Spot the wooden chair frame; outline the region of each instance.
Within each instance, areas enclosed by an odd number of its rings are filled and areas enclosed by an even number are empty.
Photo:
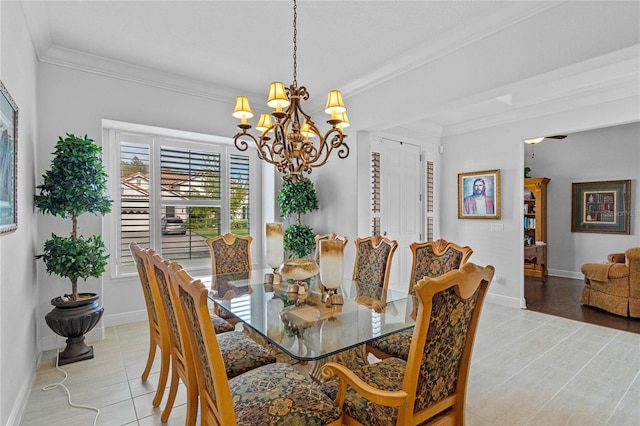
[[[439,239],[435,241],[419,242],[415,242],[410,245],[410,248],[412,252],[412,267],[408,291],[409,295],[413,293],[414,284],[423,277],[416,277],[416,269],[418,268],[417,259],[417,253],[419,249],[428,246],[432,246],[433,253],[438,257],[444,255],[450,247],[462,253],[462,257],[460,267],[462,267],[467,261],[474,251],[468,246],[461,246],[443,239]]]
[[[381,390],[366,383],[345,366],[335,363],[327,363],[322,370],[322,376],[328,380],[335,375],[339,377],[338,395],[336,400],[340,408],[343,408],[347,387],[351,387],[361,396],[378,405],[399,407],[396,425],[416,425],[431,419],[431,424],[465,424],[465,407],[466,389],[472,351],[478,323],[487,289],[494,275],[494,266],[481,267],[467,262],[460,270],[455,270],[436,278],[423,278],[415,285],[415,293],[419,300],[416,325],[402,384],[402,390],[394,391]],[[418,382],[422,359],[429,331],[434,295],[452,287],[459,298],[467,299],[479,291],[467,330],[467,334],[461,354],[455,392],[419,412],[414,412]],[[348,416],[343,409],[343,423],[347,425],[361,425],[358,421]]]
[[[247,250],[248,256],[246,264],[246,269],[243,269],[242,271],[247,271],[252,269],[251,248],[251,244],[254,238],[250,236],[244,236],[228,233],[222,235],[215,237],[207,238],[206,243],[210,250],[212,262],[212,272],[215,274],[220,273],[219,266],[216,262],[216,257],[214,249],[214,244],[219,241],[223,241],[226,245],[231,246],[238,240],[242,240],[247,241],[248,248]],[[227,272],[242,272],[239,270],[234,271],[224,271]]]
[[[202,425],[235,425],[236,421],[234,409],[234,405],[225,372],[225,366],[223,361],[215,332],[209,321],[208,290],[199,280],[195,280],[177,264],[173,264],[170,268],[172,279],[178,286],[178,296],[182,308],[184,296],[192,298],[195,304],[203,342],[206,347],[209,366],[205,366],[200,356],[193,356],[199,344],[192,330],[187,333],[188,337],[192,363],[195,371],[200,400],[200,421]],[[215,378],[213,389],[215,396],[214,401],[206,388],[207,378],[205,374],[206,370],[217,375],[223,374],[225,379]],[[187,311],[181,308],[179,315],[179,321],[183,330],[190,326],[190,322],[186,319]]]
[[[188,319],[189,309],[181,309],[180,316],[181,327],[187,331],[196,374],[200,397],[200,424],[209,426],[218,425],[237,425],[234,402],[226,375],[224,375],[225,367],[216,335],[208,319],[208,291],[201,281],[193,278],[177,264],[173,264],[170,269],[173,282],[178,285],[179,298],[182,306],[193,303],[196,313],[199,329],[196,333],[193,326],[194,320]],[[340,418],[326,426],[341,426]],[[203,351],[208,356],[202,356]]]
[[[148,256],[148,249],[143,249],[133,240],[129,246],[136,265],[144,296],[148,316],[149,332],[149,351],[146,365],[141,377],[142,381],[146,381],[151,370],[154,361],[157,347],[160,349],[160,373],[158,379],[157,389],[152,403],[154,407],[159,407],[166,387],[170,365],[170,357],[169,336],[164,325],[165,320],[164,315],[164,311],[158,308],[161,303],[160,297],[157,293],[157,287],[151,281],[153,272],[150,267]]]
[[[171,381],[167,401],[161,416],[161,423],[167,422],[174,404],[180,380],[185,385],[187,393],[187,412],[185,425],[191,426],[196,424],[198,403],[198,391],[196,374],[192,360],[191,346],[185,343],[185,337],[179,326],[180,305],[177,296],[177,291],[171,279],[169,267],[172,263],[164,259],[152,249],[148,251],[149,263],[154,271],[155,286],[161,297],[165,320],[165,326],[169,335],[171,356]],[[167,286],[168,295],[162,291],[159,279],[163,279]],[[207,317],[211,322],[211,316]]]
[[[236,272],[249,271],[252,269],[251,248],[251,244],[254,239],[250,236],[244,236],[228,233],[215,237],[207,238],[206,243],[210,251],[212,263],[212,273],[215,274],[222,272]],[[247,258],[244,266],[246,269],[230,271],[221,271],[220,266],[216,260],[216,255],[214,246],[217,242],[221,241],[228,246],[234,245],[237,240],[243,240],[247,242]],[[228,311],[221,310],[218,305],[214,305],[213,309],[215,313],[234,325],[235,325],[241,321]]]
[[[418,252],[426,247],[431,247],[434,255],[437,257],[443,256],[449,249],[453,249],[461,253],[460,268],[467,262],[473,251],[469,246],[461,246],[443,239],[439,239],[435,241],[419,242],[415,242],[410,245],[410,249],[412,253],[412,267],[409,281],[408,292],[411,298],[413,293],[414,284],[425,276],[422,272],[425,266],[418,263]],[[404,355],[400,356],[394,353],[390,354],[376,347],[375,342],[366,345],[367,351],[379,359],[384,359],[390,356],[394,356],[404,358]],[[416,313],[414,304],[414,310],[410,316],[415,319]],[[412,338],[409,335],[408,339]]]

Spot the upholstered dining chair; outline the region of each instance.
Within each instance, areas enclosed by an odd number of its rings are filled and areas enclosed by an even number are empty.
[[[375,302],[378,306],[386,304],[386,293],[388,288],[392,259],[398,246],[398,242],[379,235],[375,235],[364,238],[357,238],[354,242],[356,246],[356,257],[353,271],[352,278],[357,284],[358,302],[366,304]]]
[[[409,295],[413,295],[414,284],[424,277],[437,277],[453,270],[458,269],[467,262],[473,251],[469,246],[461,246],[443,239],[433,241],[412,243],[410,247],[412,254],[412,267],[408,291]],[[412,328],[375,340],[367,345],[367,351],[380,359],[392,356],[406,360],[408,356],[413,329]]]
[[[228,233],[215,237],[207,238],[206,242],[211,254],[212,266],[212,274],[223,274],[243,272],[248,271],[252,269],[251,254],[251,245],[253,238],[250,236],[244,236]],[[234,324],[238,323],[240,320],[228,311],[215,305],[214,308],[217,314],[226,320]],[[222,296],[224,296],[224,289],[218,289]]]
[[[256,425],[260,424],[283,425],[325,425],[336,426],[341,425],[341,412],[336,406],[320,389],[317,385],[286,363],[277,363],[263,366],[227,380],[224,374],[219,373],[225,368],[219,340],[208,319],[207,289],[199,280],[195,280],[185,271],[174,264],[171,268],[172,281],[178,285],[182,327],[188,335],[196,373],[200,397],[200,420],[202,425]]]
[[[445,424],[464,425],[466,391],[470,362],[477,326],[486,292],[494,274],[493,266],[481,267],[470,262],[455,270],[436,278],[423,277],[414,287],[418,303],[414,332],[407,361],[393,357],[352,370],[336,363],[327,363],[322,370],[322,375],[327,381],[322,385],[325,392],[332,397],[343,410],[343,423],[350,425],[367,425],[371,426]]]
[[[189,425],[194,425],[197,417],[198,391],[196,375],[189,351],[190,347],[185,343],[186,337],[183,330],[180,330],[178,321],[180,307],[177,297],[177,289],[171,280],[169,269],[171,262],[165,260],[152,249],[148,251],[149,263],[153,269],[154,281],[160,295],[165,318],[165,326],[168,330],[171,354],[171,381],[166,404],[161,416],[161,422],[166,422],[170,416],[178,389],[178,385],[181,379],[187,390],[187,415],[185,423]],[[218,338],[223,355],[225,376],[230,378],[266,364],[275,363],[276,359],[264,348],[239,331],[217,332],[214,324],[213,317],[225,321],[210,313],[207,318]]]
[[[159,317],[164,314],[158,310],[159,296],[156,291],[156,287],[151,285],[149,278],[150,270],[147,253],[148,249],[144,249],[138,245],[134,240],[129,245],[132,256],[135,262],[145,301],[148,318],[149,332],[149,351],[146,365],[141,377],[143,381],[147,380],[154,361],[157,348],[160,348],[160,370],[156,392],[152,403],[154,408],[160,405],[166,386],[170,364],[170,359],[169,338],[166,327],[162,323],[165,321]]]

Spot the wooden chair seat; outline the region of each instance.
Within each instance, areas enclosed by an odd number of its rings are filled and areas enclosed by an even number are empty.
[[[229,381],[229,386],[234,404],[233,408],[238,424],[250,426],[268,424],[323,426],[341,419],[341,412],[336,406],[331,399],[326,396],[318,386],[287,363],[276,363],[250,371]]]
[[[215,314],[211,314],[210,318],[217,334],[220,334],[228,332],[232,332],[235,330],[235,326],[221,317]]]
[[[276,357],[270,353],[267,349],[254,341],[242,331],[234,331],[228,333],[220,334],[216,333],[225,366],[225,370],[228,378],[232,378],[263,365],[272,364],[276,362]]]
[[[406,367],[406,361],[390,357],[379,362],[363,366],[352,372],[364,382],[378,389],[386,391],[401,391]],[[394,407],[378,405],[364,398],[359,397],[354,390],[350,389],[347,394],[343,408],[346,415],[359,421],[365,425],[393,425],[397,416],[398,407]],[[335,377],[322,385],[322,390],[333,400],[337,399],[339,379]]]

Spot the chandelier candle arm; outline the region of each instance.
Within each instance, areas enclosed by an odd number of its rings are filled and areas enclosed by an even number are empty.
[[[306,88],[297,84],[297,4],[294,0],[293,39],[293,83],[288,88],[281,82],[271,82],[267,99],[267,106],[274,109],[270,114],[261,114],[256,128],[261,134],[257,137],[248,132],[252,127],[248,120],[254,116],[246,96],[238,96],[232,116],[241,120],[237,127],[241,130],[234,137],[235,147],[241,151],[246,151],[251,141],[256,145],[258,158],[276,166],[285,180],[296,181],[305,179],[305,174],[311,173],[313,169],[326,164],[333,150],[337,149],[338,157],[344,159],[349,155],[349,147],[344,141],[345,135],[342,130],[350,125],[341,91],[332,89],[328,94],[324,112],[329,115],[328,123],[331,128],[323,135],[310,116],[302,110],[301,101],[307,101],[310,96]],[[315,136],[319,136],[317,141],[311,141]]]

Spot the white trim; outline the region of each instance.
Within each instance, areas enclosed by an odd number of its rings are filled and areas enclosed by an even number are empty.
[[[126,313],[107,315],[103,316],[103,321],[106,327],[110,327],[122,325],[132,323],[144,321],[148,321],[148,316],[145,308],[144,310],[131,311]]]
[[[568,271],[552,269],[548,269],[548,275],[553,276],[565,278],[578,279],[580,280],[584,279],[584,275],[580,272],[574,271]]]
[[[14,400],[14,403],[7,419],[7,425],[21,425],[29,400],[30,393],[37,374],[37,370],[42,356],[42,351],[39,351],[34,354],[34,359],[29,365],[31,366],[23,380]]]
[[[147,125],[133,123],[107,119],[102,119],[102,129],[110,129],[135,133],[141,133],[168,138],[173,138],[200,142],[233,145],[233,139],[229,137],[225,137],[187,131]]]
[[[520,309],[526,309],[526,303],[525,299],[520,299],[512,297],[505,296],[492,293],[487,293],[485,298],[485,302],[493,303],[504,306]]]

